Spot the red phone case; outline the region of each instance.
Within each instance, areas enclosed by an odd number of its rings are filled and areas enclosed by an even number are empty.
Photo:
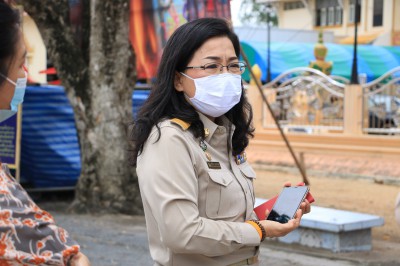
[[[266,202],[254,208],[254,212],[255,212],[259,220],[264,220],[266,219],[265,214],[266,209],[271,210],[278,196],[276,196],[270,199]],[[309,203],[313,203],[315,200],[311,193],[309,192],[306,196],[306,198]],[[299,186],[304,185],[302,182]]]

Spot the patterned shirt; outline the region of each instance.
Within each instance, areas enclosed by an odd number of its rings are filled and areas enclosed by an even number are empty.
[[[8,167],[4,164],[0,164],[0,262],[0,266],[7,266],[22,265],[26,266],[37,265],[67,265],[70,258],[79,252],[80,248],[78,244],[70,238],[67,231],[61,228],[56,225],[53,217],[47,212],[39,208],[32,200],[20,184],[16,182],[9,172]]]

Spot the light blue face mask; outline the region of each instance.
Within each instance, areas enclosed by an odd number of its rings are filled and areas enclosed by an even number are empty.
[[[26,88],[27,84],[27,72],[25,72],[25,77],[23,78],[18,78],[16,82],[13,81],[7,77],[6,77],[2,75],[9,82],[15,86],[15,89],[13,97],[10,104],[11,111],[17,112],[18,108],[18,105],[22,103],[24,98]]]

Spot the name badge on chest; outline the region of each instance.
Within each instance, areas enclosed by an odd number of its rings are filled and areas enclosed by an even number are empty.
[[[219,162],[207,162],[207,164],[210,170],[211,169],[221,169],[221,166]]]

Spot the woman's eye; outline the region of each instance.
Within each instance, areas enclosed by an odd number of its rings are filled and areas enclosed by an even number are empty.
[[[214,69],[218,68],[218,65],[216,64],[208,64],[210,65],[205,65],[205,69]]]

